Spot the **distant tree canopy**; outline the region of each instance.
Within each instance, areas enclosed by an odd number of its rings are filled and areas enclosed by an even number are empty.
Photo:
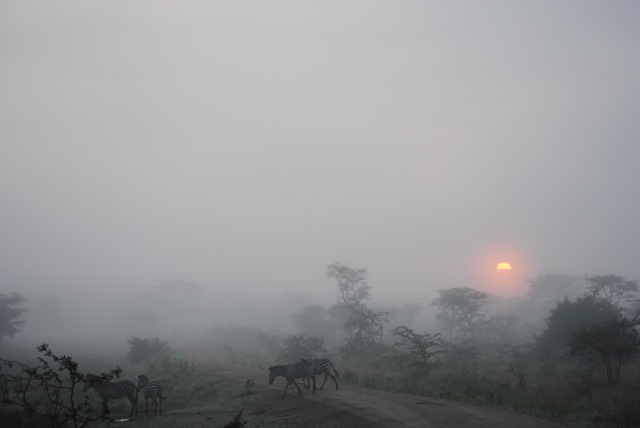
[[[539,352],[543,354],[557,353],[566,354],[569,350],[569,341],[572,336],[588,324],[602,324],[614,321],[620,315],[620,311],[610,301],[591,295],[585,295],[573,300],[566,297],[551,310],[549,316],[546,320],[546,326],[542,333],[537,339],[536,347]]]
[[[620,276],[611,274],[609,275],[598,275],[584,277],[589,285],[589,291],[592,295],[605,299],[617,307],[621,307],[633,300],[639,290],[639,286],[637,281],[628,280]]]
[[[436,306],[441,310],[435,315],[438,326],[447,332],[448,340],[460,339],[462,340],[473,339],[476,334],[485,320],[484,314],[480,311],[488,302],[490,294],[467,287],[458,287],[442,290],[438,290],[440,297],[433,300],[432,305]]]
[[[279,361],[287,364],[296,362],[303,358],[308,359],[312,359],[322,357],[326,355],[327,351],[322,337],[305,334],[300,335],[289,335],[284,340],[283,348],[280,350]]]
[[[307,305],[298,313],[293,315],[293,325],[300,333],[315,336],[324,337],[328,343],[332,341],[342,326],[339,319],[336,317],[332,316],[332,311],[320,305]]]
[[[380,349],[384,328],[390,321],[390,313],[383,311],[378,311],[368,308],[365,302],[370,299],[370,287],[367,281],[367,269],[354,269],[337,262],[327,266],[327,276],[336,279],[340,293],[337,304],[331,308],[331,313],[343,319],[343,327],[346,334],[345,342],[340,348],[343,356],[348,359],[357,359],[361,361],[366,361]]]
[[[133,337],[127,341],[131,347],[127,354],[127,357],[132,363],[137,364],[159,356],[170,351],[170,347],[167,343],[162,341],[157,337],[151,338],[153,339]]]
[[[539,275],[533,279],[529,280],[529,288],[527,296],[533,299],[547,302],[551,305],[566,297],[573,298],[580,296],[586,291],[586,284],[579,277],[572,275],[553,273]]]
[[[0,294],[0,346],[4,338],[9,337],[13,337],[19,330],[25,322],[24,315],[28,309],[19,307],[21,305],[25,303],[27,299],[20,294],[15,292],[7,294]]]
[[[347,306],[352,305],[363,305],[366,300],[370,299],[370,287],[367,280],[367,269],[353,269],[338,262],[335,262],[327,267],[327,276],[333,278],[337,281],[340,293],[338,304],[342,304]]]
[[[605,371],[608,385],[616,388],[620,382],[622,365],[640,352],[640,333],[638,329],[640,325],[640,313],[633,318],[627,318],[622,315],[601,323],[589,322],[580,327],[570,336],[569,345],[572,356],[581,356],[600,363]]]

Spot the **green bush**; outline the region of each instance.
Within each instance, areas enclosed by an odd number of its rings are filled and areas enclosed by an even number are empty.
[[[157,337],[151,338],[153,339],[133,337],[127,341],[131,347],[127,354],[127,358],[134,364],[138,364],[167,353],[171,350],[167,343],[162,341]]]

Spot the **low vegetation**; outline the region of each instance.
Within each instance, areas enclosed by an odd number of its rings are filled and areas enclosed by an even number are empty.
[[[542,275],[530,281],[530,293],[519,300],[507,302],[466,286],[441,290],[431,304],[437,310],[432,327],[426,331],[413,325],[421,306],[414,304],[379,311],[368,304],[371,294],[364,269],[355,270],[336,262],[328,267],[327,275],[338,283],[339,295],[335,304],[327,308],[316,305],[303,307],[292,319],[295,331],[285,333],[248,326],[229,324],[212,326],[200,342],[220,351],[233,364],[263,369],[275,364],[324,357],[330,358],[341,373],[340,383],[368,388],[497,406],[582,426],[640,427],[640,359],[640,301],[637,282],[611,275],[580,278],[554,274]],[[133,380],[142,373],[165,385],[166,411],[205,405],[220,397],[214,373],[195,366],[157,337],[151,339],[131,337],[129,352],[117,359],[91,357],[80,361],[54,353],[47,344],[40,345],[36,362],[17,359],[0,359],[1,374],[10,380],[11,389],[4,394],[3,419],[25,427],[86,427],[109,415],[96,394],[80,392],[87,373],[100,373],[105,380],[120,378]],[[239,379],[236,397],[246,397],[258,392],[252,379]],[[128,403],[124,400],[108,402],[113,415],[128,415]],[[18,322],[4,327],[5,336],[15,334],[25,311],[12,312]],[[242,426],[244,422],[240,410],[228,426]],[[23,302],[12,294],[6,305],[19,305]]]

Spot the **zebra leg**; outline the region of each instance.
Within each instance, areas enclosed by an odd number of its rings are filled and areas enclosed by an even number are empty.
[[[154,416],[157,415],[158,411],[158,402],[156,396],[152,397],[152,401],[154,409]]]
[[[133,394],[126,395],[129,400],[131,404],[131,407],[130,416],[132,416],[135,414],[137,414],[137,396]]]
[[[296,387],[298,389],[299,395],[300,397],[301,395],[301,390],[296,381],[294,380],[296,379],[293,379],[293,383]]]
[[[325,382],[326,380],[326,376],[329,375],[327,376],[331,377],[334,382],[336,386],[336,390],[340,389],[338,387],[338,383],[336,379],[331,373],[327,372],[325,376]]]
[[[320,390],[322,390],[324,387],[326,383],[327,379],[327,372],[324,372],[324,379],[322,385],[319,389]]]
[[[158,399],[159,401],[159,412],[162,416],[162,401],[163,399],[161,395]]]
[[[315,393],[317,391],[316,384],[316,377],[314,374],[312,377],[311,375],[311,380],[313,383],[313,388],[312,393]]]

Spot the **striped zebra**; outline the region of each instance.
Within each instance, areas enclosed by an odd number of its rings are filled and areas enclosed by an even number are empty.
[[[131,409],[130,416],[137,412],[137,387],[133,382],[126,380],[115,382],[109,382],[100,377],[87,373],[83,388],[84,393],[85,392],[92,388],[99,393],[105,406],[108,400],[113,399],[119,399],[125,396],[127,397],[131,404]]]
[[[298,363],[286,365],[276,365],[269,368],[269,384],[273,384],[274,380],[278,377],[281,376],[285,378],[287,382],[283,395],[283,400],[286,396],[286,393],[289,385],[294,384],[298,390],[301,396],[301,390],[298,385],[295,379],[302,378],[306,376],[306,374],[303,370],[303,365],[300,361]]]
[[[318,375],[324,374],[324,380],[322,385],[318,390],[322,390],[326,382],[328,377],[332,378],[336,386],[336,391],[338,388],[338,382],[331,372],[331,369],[339,378],[339,374],[329,359],[324,358],[320,359],[310,360],[303,359],[299,360],[302,365],[302,372],[305,373],[305,377],[310,377],[313,381],[313,392],[317,391],[316,390],[315,376]]]
[[[152,383],[146,375],[138,375],[139,382],[138,380],[137,394],[142,389],[145,402],[146,413],[148,414],[148,400],[151,399],[154,407],[154,416],[158,413],[162,414],[162,400],[167,398],[163,396],[164,388],[163,384],[153,381]]]

